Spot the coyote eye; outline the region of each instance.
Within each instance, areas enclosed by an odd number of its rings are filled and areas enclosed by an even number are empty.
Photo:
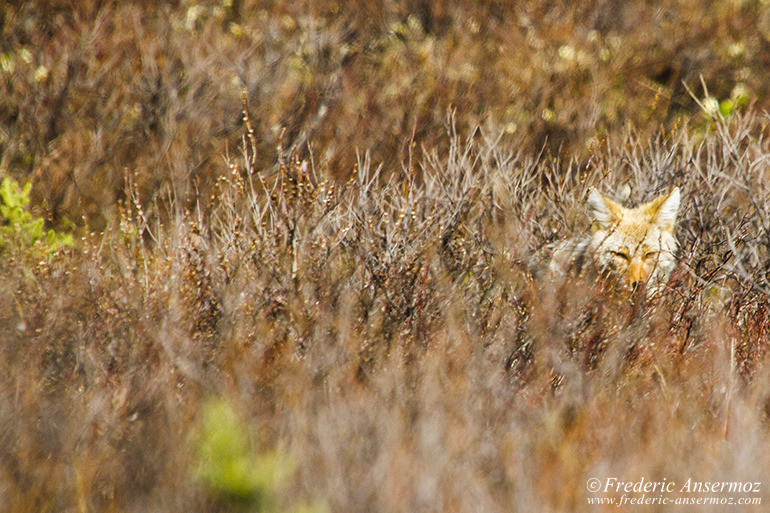
[[[610,254],[617,259],[625,262],[630,260],[630,257],[628,253],[624,251],[609,251]]]
[[[648,251],[643,254],[643,259],[646,261],[652,260],[658,257],[659,252],[655,251]]]

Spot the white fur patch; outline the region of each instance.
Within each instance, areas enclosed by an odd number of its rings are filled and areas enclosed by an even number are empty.
[[[592,219],[600,224],[605,229],[615,220],[614,215],[607,204],[605,200],[596,190],[592,188],[589,194],[587,204],[588,208],[588,212]]]
[[[656,219],[656,222],[661,225],[673,224],[676,218],[680,204],[681,195],[679,187],[675,187],[665,202],[661,206]]]

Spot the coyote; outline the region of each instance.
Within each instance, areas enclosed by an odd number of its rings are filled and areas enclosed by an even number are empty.
[[[633,288],[644,284],[649,292],[653,292],[666,283],[677,262],[676,257],[677,243],[674,232],[676,218],[680,203],[680,191],[677,186],[669,193],[634,208],[626,208],[591,189],[587,203],[589,215],[592,219],[591,231],[583,236],[550,244],[537,253],[530,262],[530,268],[535,276],[540,276],[546,268],[553,275],[564,275],[570,272],[581,274],[587,272],[594,276],[613,276],[622,286]]]

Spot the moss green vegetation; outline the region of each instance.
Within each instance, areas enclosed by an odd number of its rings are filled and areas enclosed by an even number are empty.
[[[0,247],[0,251],[13,252],[25,251],[34,246],[45,254],[51,254],[59,249],[73,246],[73,238],[71,234],[58,233],[52,229],[45,230],[43,218],[34,216],[29,210],[31,183],[27,183],[22,189],[15,180],[5,177],[0,185]]]
[[[197,466],[194,470],[196,476],[221,502],[235,509],[263,512],[290,511],[309,513],[326,511],[322,506],[312,506],[305,504],[294,505],[288,510],[280,509],[276,504],[276,494],[294,472],[295,466],[290,459],[280,451],[275,449],[265,453],[256,453],[249,442],[249,428],[241,421],[228,403],[221,399],[210,399],[203,404],[199,429],[194,446],[197,457]]]

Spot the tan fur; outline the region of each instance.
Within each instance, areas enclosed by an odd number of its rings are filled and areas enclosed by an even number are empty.
[[[676,217],[680,202],[680,191],[675,187],[670,193],[633,208],[626,208],[604,196],[594,189],[590,192],[587,204],[589,213],[592,219],[591,231],[582,237],[570,239],[553,244],[545,248],[545,254],[537,254],[530,265],[536,275],[547,269],[554,275],[563,275],[570,272],[582,273],[586,271],[596,274],[609,274],[615,277],[622,286],[633,287],[645,284],[651,292],[666,283],[677,262],[676,257],[677,243],[674,234]]]

